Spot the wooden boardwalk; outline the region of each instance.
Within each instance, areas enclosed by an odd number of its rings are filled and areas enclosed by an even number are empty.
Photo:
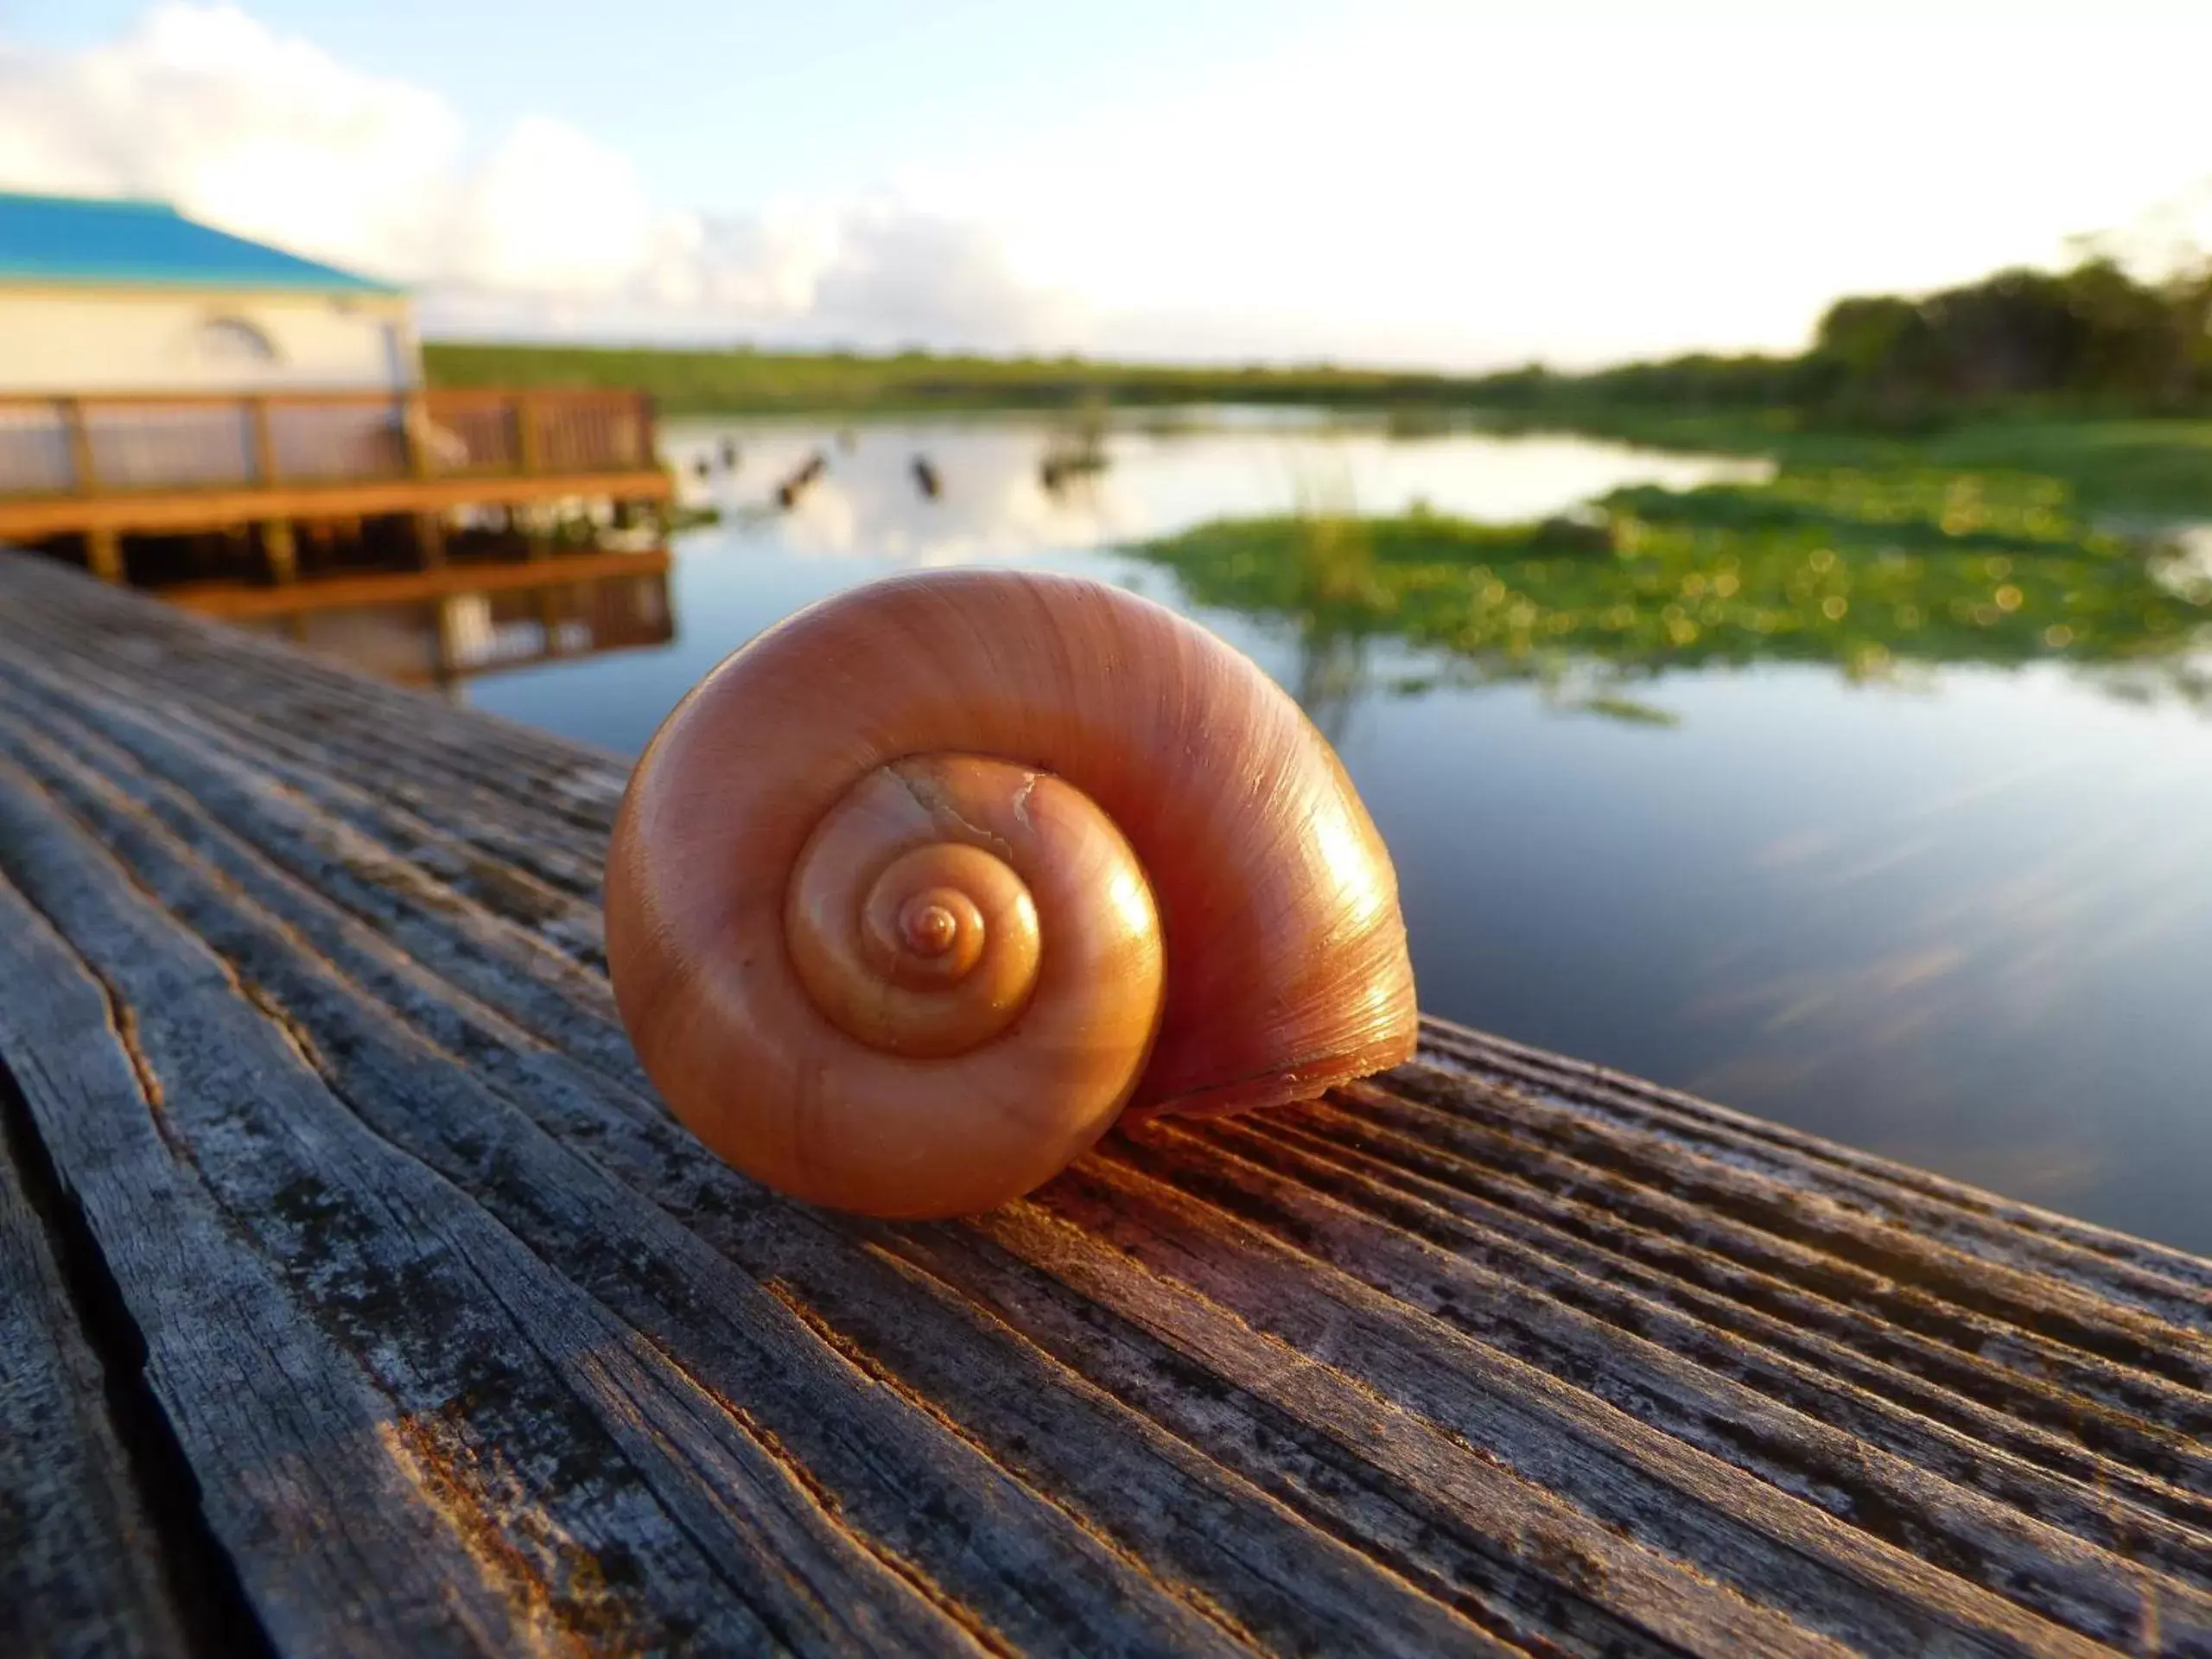
[[[617,760],[353,677],[53,564],[0,555],[0,1653],[2212,1653],[2212,1263],[2031,1210],[1622,1077],[1438,1023],[1413,1065],[1311,1108],[1116,1137],[1035,1198],[962,1224],[867,1224],[779,1201],[707,1155],[665,1115],[635,1066],[604,983],[594,881],[624,773]]]

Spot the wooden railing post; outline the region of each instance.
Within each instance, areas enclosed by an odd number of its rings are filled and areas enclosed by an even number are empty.
[[[514,406],[517,460],[519,472],[525,475],[535,475],[539,470],[539,437],[535,402],[528,393],[518,393]]]
[[[407,393],[403,403],[402,431],[409,474],[417,479],[427,479],[434,474],[435,459],[430,444],[431,422],[427,400],[420,391]]]
[[[256,480],[264,487],[273,486],[279,481],[269,401],[265,396],[254,396],[248,400],[251,436],[253,467]]]
[[[73,493],[81,497],[99,493],[99,483],[93,447],[86,421],[82,398],[68,397],[58,400],[70,456]],[[118,530],[111,524],[99,524],[89,527],[85,533],[86,563],[91,573],[101,581],[120,584],[127,575]]]
[[[69,452],[73,493],[83,496],[97,493],[99,488],[92,443],[86,423],[82,398],[65,397],[56,401],[63,424]]]

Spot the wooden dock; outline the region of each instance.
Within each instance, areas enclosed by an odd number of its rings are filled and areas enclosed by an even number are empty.
[[[253,531],[269,575],[283,583],[298,572],[296,525],[391,519],[407,521],[426,567],[442,563],[443,514],[464,507],[514,510],[566,499],[603,500],[626,510],[668,501],[674,486],[657,458],[652,405],[643,395],[615,391],[434,390],[389,392],[0,397],[0,542],[71,538],[94,574],[121,582],[130,574],[124,538]]]
[[[619,760],[358,677],[44,560],[0,556],[0,1652],[266,1655],[505,1653],[2212,1654],[2212,1262],[2036,1211],[1624,1077],[1437,1022],[1414,1064],[1309,1108],[1116,1136],[1035,1198],[961,1224],[869,1224],[781,1202],[707,1155],[665,1113],[636,1067],[604,982],[595,880],[625,772]]]

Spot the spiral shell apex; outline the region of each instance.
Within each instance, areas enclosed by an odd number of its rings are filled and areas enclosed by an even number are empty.
[[[825,1205],[887,1217],[943,1217],[986,1209],[1036,1187],[1085,1150],[1122,1113],[1235,1110],[1297,1100],[1410,1058],[1418,1018],[1395,875],[1381,841],[1336,756],[1295,704],[1254,664],[1198,625],[1116,588],[1070,577],[971,569],[893,578],[825,601],[761,634],[721,664],[670,715],[634,772],[610,848],[606,887],[607,956],[619,1009],[648,1073],[683,1122],[727,1160],[783,1192]]]

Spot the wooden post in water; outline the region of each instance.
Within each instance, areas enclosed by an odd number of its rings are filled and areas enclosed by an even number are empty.
[[[555,658],[562,654],[562,634],[563,600],[565,590],[547,587],[537,590],[536,608],[543,640],[543,654],[547,658]]]
[[[542,504],[518,504],[511,505],[508,510],[509,530],[521,539],[524,560],[535,563],[550,557],[553,551],[550,535],[550,514]]]
[[[430,646],[432,682],[442,694],[450,695],[454,688],[460,683],[462,653],[455,611],[459,600],[454,595],[438,599],[433,605],[434,626]]]
[[[111,526],[101,525],[87,530],[86,536],[88,569],[103,582],[120,584],[126,578],[118,531]]]
[[[267,520],[261,524],[261,538],[272,579],[280,585],[288,585],[297,580],[297,550],[294,528],[289,520]]]
[[[414,514],[412,522],[415,539],[423,569],[442,569],[446,563],[445,531],[442,517],[435,512],[423,512]]]

